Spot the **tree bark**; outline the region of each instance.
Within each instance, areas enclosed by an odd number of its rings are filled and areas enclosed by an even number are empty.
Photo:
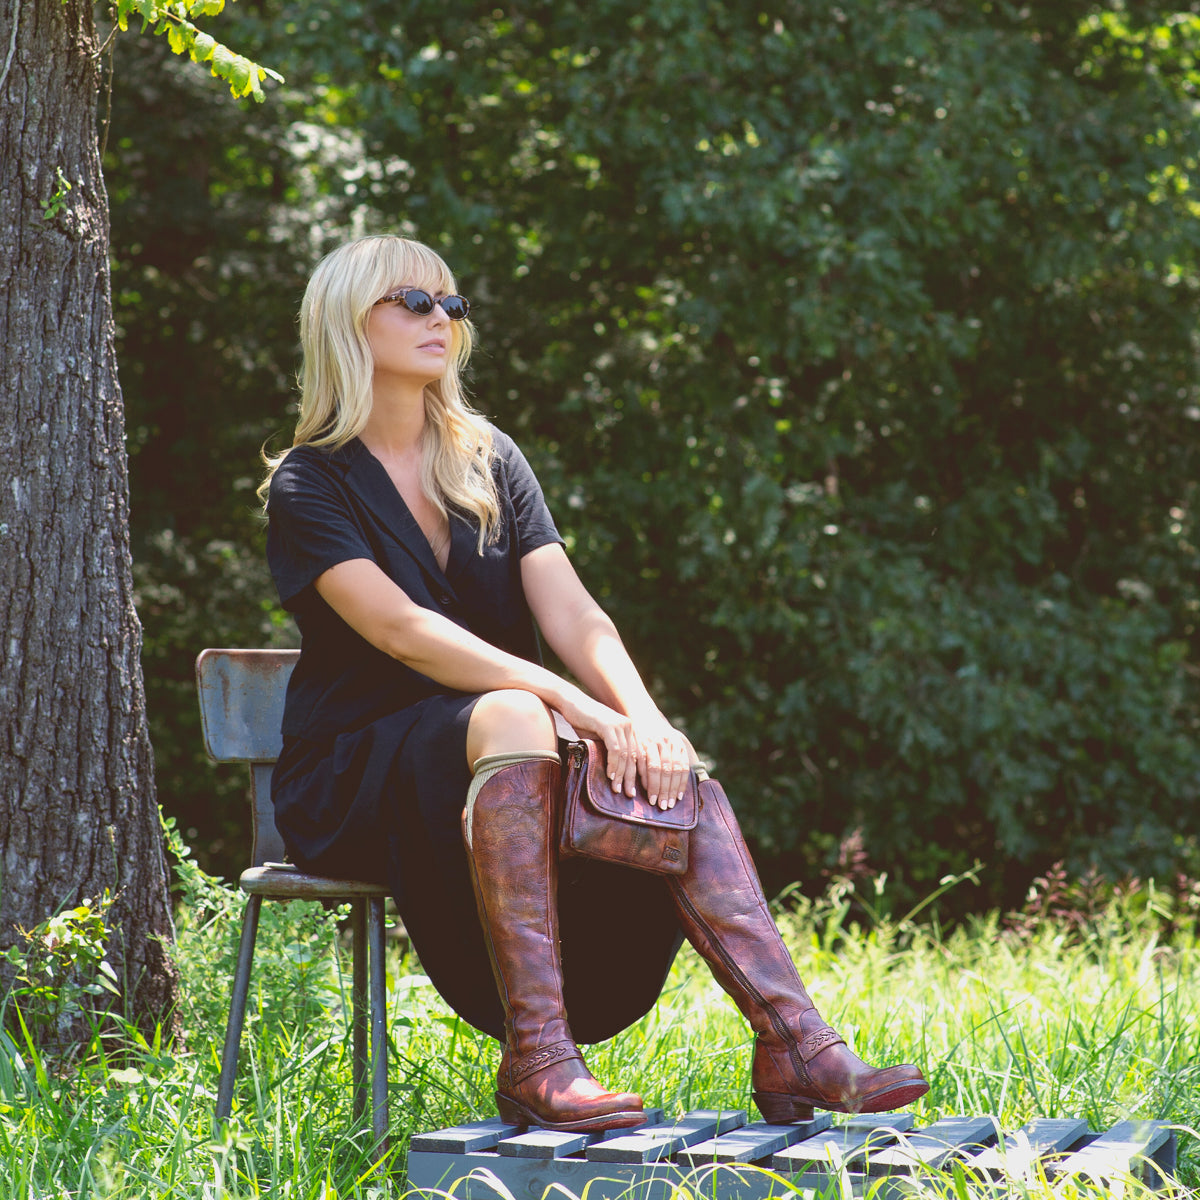
[[[108,959],[122,981],[127,1013],[143,1023],[171,1014],[177,979],[169,954],[172,925],[140,663],[141,631],[133,602],[128,526],[127,465],[110,293],[108,211],[97,146],[98,46],[91,0],[0,0],[0,384],[0,912],[0,948],[60,909],[109,890],[118,897],[109,915]]]

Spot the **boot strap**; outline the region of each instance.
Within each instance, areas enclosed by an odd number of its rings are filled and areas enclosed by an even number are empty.
[[[553,1065],[576,1059],[583,1061],[582,1055],[576,1043],[563,1041],[536,1050],[520,1058],[510,1060],[507,1073],[510,1086],[515,1086],[530,1076]]]
[[[836,1044],[845,1044],[843,1039],[832,1027],[826,1026],[809,1034],[799,1042],[799,1052],[805,1065],[827,1048]]]

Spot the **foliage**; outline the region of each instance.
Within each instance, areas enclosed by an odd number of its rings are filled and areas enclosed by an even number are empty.
[[[600,1],[496,6],[362,0],[349,10],[267,0],[236,18],[239,41],[283,67],[291,84],[268,109],[195,115],[186,79],[132,80],[111,162],[118,281],[139,547],[168,530],[191,562],[216,540],[247,566],[259,543],[248,491],[265,431],[288,426],[295,308],[305,269],[332,240],[369,228],[415,232],[444,250],[472,301],[481,344],[472,381],[479,404],[527,448],[585,581],[609,608],[658,695],[720,771],[777,885],[799,877],[814,891],[851,831],[909,903],[977,859],[991,863],[970,903],[1014,905],[1050,863],[1162,878],[1200,866],[1193,819],[1200,768],[1196,611],[1197,345],[1196,98],[1200,19],[1189,6],[1102,2],[1039,6],[852,0],[836,5]],[[280,636],[249,590],[225,624],[205,623],[205,583],[143,553],[145,588],[181,586],[174,614],[145,613],[148,649],[175,688],[155,727],[170,795],[198,790],[185,710],[190,658],[203,642]],[[180,143],[152,145],[165,128],[150,95],[181,110]]]
[[[1181,929],[1194,928],[1200,918],[1200,882],[1181,875],[1170,889],[1128,880],[1114,883],[1092,870],[1082,877],[1072,877],[1062,863],[1057,863],[1032,883],[1021,910],[1007,914],[1005,929],[1021,938],[1034,938],[1045,925],[1053,926],[1058,936],[1075,944],[1102,944],[1113,935],[1112,923],[1115,919],[1122,927],[1133,926],[1147,919],[1158,922],[1168,936]]]
[[[165,34],[172,53],[189,56],[193,63],[209,65],[212,75],[228,83],[232,96],[236,98],[250,96],[260,103],[265,99],[261,84],[267,76],[282,83],[282,76],[233,51],[196,27],[191,18],[218,15],[225,8],[225,0],[115,0],[115,16],[118,28],[125,32],[131,17],[141,17],[143,31],[150,26],[155,34]]]
[[[6,1026],[37,1043],[58,1048],[65,1045],[74,1049],[79,1025],[94,1025],[103,1010],[112,1004],[99,1005],[96,998],[121,996],[115,972],[105,957],[109,936],[105,918],[115,899],[106,891],[100,898],[83,900],[78,906],[53,914],[32,930],[18,929],[19,941],[0,953],[11,969],[12,987],[5,1005],[0,1006],[4,1016],[0,1029]]]
[[[118,1022],[121,1040],[96,1038],[71,1072],[60,1072],[46,1050],[0,1035],[0,1195],[87,1196],[100,1200],[151,1200],[204,1195],[230,1200],[269,1195],[325,1200],[338,1196],[372,1200],[368,1132],[351,1117],[347,968],[336,914],[314,905],[264,905],[233,1117],[224,1131],[212,1128],[212,1106],[243,896],[202,873],[171,827],[180,885],[178,960],[184,976],[186,1050]],[[1084,1116],[1095,1129],[1132,1115],[1166,1119],[1195,1130],[1200,1123],[1200,957],[1194,925],[1168,933],[1158,916],[1166,898],[1148,884],[1096,906],[1090,917],[1098,936],[1080,941],[1071,922],[1050,915],[1026,932],[1006,931],[997,913],[980,915],[947,935],[931,924],[892,918],[852,919],[849,895],[842,889],[790,903],[781,926],[820,1009],[867,1058],[922,1062],[931,1076],[932,1092],[914,1108],[919,1124],[953,1112],[994,1112],[1006,1130],[1037,1116]],[[586,1055],[598,1077],[637,1089],[672,1114],[704,1107],[743,1108],[749,1103],[749,1031],[698,958],[688,952],[678,959],[659,1004],[641,1023]],[[497,1047],[450,1015],[397,937],[387,952],[392,1166],[401,1170],[410,1133],[492,1116]],[[1183,1134],[1179,1169],[1184,1186],[1200,1185],[1196,1138]],[[882,915],[892,904],[886,885],[864,882]],[[1034,1186],[1027,1195],[1040,1199],[1057,1193]]]
[[[64,175],[61,167],[56,167],[56,185],[55,190],[48,200],[38,202],[43,211],[43,219],[49,221],[57,218],[65,205],[69,192],[73,190],[73,185]]]

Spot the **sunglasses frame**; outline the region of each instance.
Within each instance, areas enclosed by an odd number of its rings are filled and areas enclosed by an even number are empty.
[[[466,297],[456,294],[451,294],[439,299],[423,289],[412,286],[397,289],[376,301],[376,305],[393,302],[398,302],[415,315],[428,316],[435,306],[441,305],[447,318],[452,321],[461,321],[466,319],[470,311],[470,302]],[[409,295],[414,293],[418,296],[423,297],[430,303],[424,312],[410,304],[408,299]],[[458,315],[454,315],[444,307],[447,301],[458,301],[462,307],[462,312]]]

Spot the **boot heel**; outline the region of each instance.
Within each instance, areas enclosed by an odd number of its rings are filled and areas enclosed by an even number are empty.
[[[813,1105],[796,1097],[785,1094],[753,1092],[753,1100],[767,1124],[788,1124],[812,1119],[814,1114]]]
[[[527,1113],[518,1104],[508,1097],[496,1092],[495,1098],[500,1119],[504,1124],[526,1129],[531,1125],[531,1121]]]

